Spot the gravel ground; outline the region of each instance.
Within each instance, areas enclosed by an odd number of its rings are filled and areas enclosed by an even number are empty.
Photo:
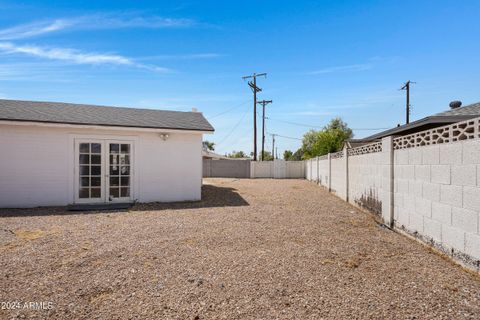
[[[334,319],[480,319],[480,279],[410,239],[378,226],[371,216],[352,207],[311,183],[301,180],[266,180],[207,179],[203,191],[203,201],[194,203],[160,204],[142,204],[123,212],[72,213],[60,208],[0,211],[0,255],[0,301],[39,302],[53,302],[51,310],[0,310],[0,318],[107,319]]]

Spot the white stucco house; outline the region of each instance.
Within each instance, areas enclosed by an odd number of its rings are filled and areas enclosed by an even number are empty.
[[[201,200],[202,170],[202,135],[215,131],[201,113],[112,107],[66,103],[5,100],[0,99],[0,208],[11,207],[62,206],[72,204],[100,204],[124,202],[158,202]]]

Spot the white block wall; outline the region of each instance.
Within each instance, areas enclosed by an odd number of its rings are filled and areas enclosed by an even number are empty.
[[[381,172],[381,153],[370,153],[361,155],[353,156],[348,156],[348,184],[349,202],[353,203],[378,213],[381,213],[381,205],[380,192],[382,179]]]
[[[399,150],[394,151],[395,163],[394,170],[394,208],[395,224],[432,240],[446,248],[465,253],[476,259],[480,259],[480,231],[479,227],[480,211],[480,140],[472,140],[438,145]]]
[[[316,171],[317,159],[306,160],[307,179],[316,182],[328,188],[331,184],[332,191],[342,198],[347,198],[349,202],[362,206],[381,215],[386,224],[405,231],[430,244],[477,268],[480,260],[480,140],[472,140],[397,150],[392,150],[392,139],[388,137],[382,140],[382,151],[333,159],[325,159],[318,161],[318,176]],[[373,210],[361,203],[361,199],[370,199],[369,204],[374,206]]]
[[[252,161],[250,164],[250,178],[274,178],[278,179],[291,178],[304,178],[310,174],[310,168],[307,167],[309,161],[293,161],[275,160],[273,161]]]
[[[343,199],[346,199],[347,196],[346,191],[346,157],[331,159],[331,191]]]

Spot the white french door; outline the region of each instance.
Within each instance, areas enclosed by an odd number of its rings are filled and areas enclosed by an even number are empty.
[[[87,139],[75,139],[75,203],[94,203],[127,202],[132,201],[133,161],[132,156],[133,142],[129,141],[113,140]]]

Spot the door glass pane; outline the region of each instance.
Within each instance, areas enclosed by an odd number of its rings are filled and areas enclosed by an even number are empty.
[[[91,163],[94,164],[101,164],[101,155],[91,155]]]
[[[91,173],[92,177],[94,175],[101,175],[101,166],[91,166]]]
[[[80,188],[79,191],[79,198],[89,198],[89,188]]]
[[[86,143],[82,143],[79,145],[79,149],[80,153],[89,153],[90,151],[90,144]]]
[[[114,187],[115,186],[119,186],[119,177],[110,177],[110,186]]]
[[[119,153],[119,144],[110,144],[110,153]]]
[[[87,177],[81,177],[80,180],[80,186],[83,187],[89,187],[89,178]]]
[[[110,166],[110,175],[118,175],[119,173],[119,166]]]
[[[101,188],[91,188],[91,198],[101,198]]]
[[[79,171],[81,176],[86,176],[84,175],[88,176],[90,172],[90,167],[88,166],[80,166],[80,170]]]
[[[100,154],[101,152],[101,144],[99,143],[92,143],[91,146],[91,153],[96,154]]]
[[[91,180],[91,186],[94,187],[100,187],[101,185],[101,177],[92,177]]]
[[[128,166],[121,166],[121,173],[122,177],[124,175],[129,175],[130,173],[130,167]]]
[[[114,198],[118,198],[119,196],[119,189],[118,187],[116,188],[110,188],[110,196]]]
[[[130,188],[128,187],[124,188],[123,186],[121,189],[121,197],[129,197],[130,195]]]
[[[89,155],[87,154],[80,154],[79,157],[79,163],[82,164],[87,164],[88,166],[89,162]]]
[[[121,144],[121,153],[125,154],[130,153],[130,145],[128,144]]]
[[[129,179],[131,178],[127,177],[121,177],[121,185],[122,187],[127,186],[131,185],[129,183]]]

